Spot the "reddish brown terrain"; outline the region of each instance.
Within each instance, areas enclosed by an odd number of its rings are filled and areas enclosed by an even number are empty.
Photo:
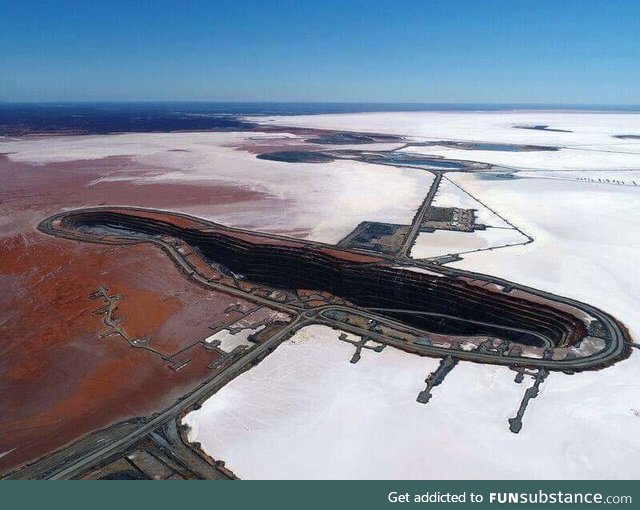
[[[148,345],[166,356],[210,335],[210,326],[232,323],[240,317],[237,311],[224,312],[231,304],[240,303],[240,310],[255,306],[192,283],[158,248],[147,245],[113,247],[83,243],[49,237],[35,230],[41,219],[65,209],[102,204],[121,204],[154,207],[175,207],[214,203],[220,206],[266,199],[261,193],[228,185],[177,184],[104,182],[90,184],[98,178],[125,172],[153,172],[120,158],[38,165],[11,162],[6,156],[0,156],[0,370],[2,377],[0,399],[0,473],[9,471],[93,431],[130,417],[146,416],[162,409],[213,373],[208,367],[220,354],[194,346],[177,357],[178,362],[191,358],[191,363],[175,372],[161,356],[147,350],[132,348],[121,336],[99,337],[105,329],[104,316],[93,312],[105,304],[99,299],[89,299],[89,295],[104,284],[112,295],[122,294],[115,317],[125,318],[120,325],[131,339],[149,337]]]

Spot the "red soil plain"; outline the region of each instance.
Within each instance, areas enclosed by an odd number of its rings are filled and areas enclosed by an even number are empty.
[[[233,323],[239,316],[238,311],[224,311],[237,302],[241,309],[255,308],[255,304],[199,286],[187,277],[157,248],[150,245],[120,246],[94,245],[46,236],[35,229],[40,221],[56,212],[80,207],[104,205],[125,205],[174,209],[206,205],[208,210],[277,199],[246,188],[212,182],[130,184],[122,181],[95,181],[100,178],[116,176],[121,172],[143,174],[154,171],[123,157],[38,165],[13,162],[5,155],[0,155],[0,375],[0,475],[56,450],[86,434],[129,418],[148,416],[165,408],[214,373],[208,367],[220,354],[200,348],[187,351],[192,362],[179,371],[171,370],[161,357],[147,350],[131,348],[121,336],[99,337],[106,328],[102,316],[93,312],[105,303],[88,296],[104,284],[111,294],[122,294],[116,317],[125,317],[121,325],[131,338],[148,337],[150,346],[168,355],[212,334],[210,326]]]

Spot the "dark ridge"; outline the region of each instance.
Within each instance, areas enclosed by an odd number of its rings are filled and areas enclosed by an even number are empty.
[[[574,131],[552,128],[551,128],[547,125],[534,125],[530,126],[522,125],[515,125],[514,128],[519,129],[523,129],[543,131],[554,132],[572,133]]]
[[[256,157],[259,159],[291,163],[299,163],[303,162],[310,163],[321,163],[333,161],[335,158],[322,152],[306,151],[278,151],[269,153],[261,154]]]
[[[573,315],[544,304],[481,288],[457,278],[438,276],[395,268],[384,264],[369,264],[349,262],[314,247],[295,246],[251,241],[221,230],[212,229],[184,228],[159,220],[106,211],[71,213],[63,219],[63,226],[71,229],[104,228],[123,228],[139,237],[166,235],[181,239],[195,248],[210,262],[222,265],[251,282],[281,289],[308,289],[328,292],[364,308],[381,308],[390,310],[382,313],[410,325],[435,333],[458,335],[484,335],[497,337],[531,346],[565,346],[577,343],[588,334],[584,323]]]
[[[625,134],[621,135],[613,135],[613,138],[621,139],[626,140],[640,140],[640,135],[632,134]]]
[[[137,133],[148,132],[249,130],[255,128],[255,124],[242,121],[230,115],[212,114],[192,109],[184,112],[180,105],[169,106],[139,105],[39,105],[16,105],[8,107],[0,105],[0,136],[23,136],[31,134],[61,134],[65,133],[82,134],[103,134],[129,132]]]
[[[442,146],[467,150],[493,151],[500,152],[526,152],[549,151],[557,151],[561,148],[552,146],[530,145],[507,144],[487,142],[466,142],[444,141],[442,142],[436,142],[429,144],[435,146]]]

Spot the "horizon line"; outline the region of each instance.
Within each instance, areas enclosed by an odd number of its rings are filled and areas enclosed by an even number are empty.
[[[319,100],[214,100],[191,100],[169,99],[156,100],[152,99],[144,99],[136,100],[131,100],[30,100],[24,101],[0,100],[0,104],[4,105],[11,104],[53,105],[60,104],[133,104],[137,103],[160,104],[173,104],[177,103],[188,104],[331,104],[354,105],[409,105],[419,106],[423,105],[442,106],[446,105],[453,106],[459,105],[498,106],[568,106],[591,107],[640,107],[640,103],[588,103],[542,102],[490,102],[456,101],[425,102],[421,101],[341,101]]]

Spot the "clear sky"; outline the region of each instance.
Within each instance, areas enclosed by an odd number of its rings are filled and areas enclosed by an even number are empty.
[[[0,0],[0,101],[119,101],[142,100],[417,102],[640,104],[640,0],[385,0],[289,0],[125,1],[71,0],[62,1]]]

